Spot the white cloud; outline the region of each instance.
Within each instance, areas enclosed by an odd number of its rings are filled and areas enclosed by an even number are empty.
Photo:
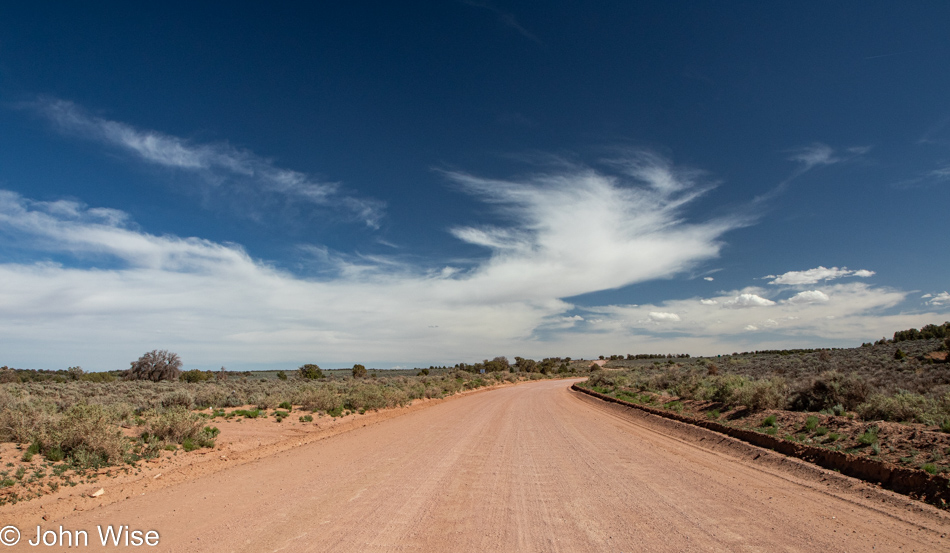
[[[809,169],[815,166],[832,164],[841,160],[834,155],[834,151],[830,146],[820,143],[816,143],[810,146],[802,148],[793,152],[789,159],[795,161],[799,162],[805,165],[805,169]]]
[[[722,303],[722,306],[728,308],[744,308],[765,307],[775,305],[774,301],[767,299],[755,294],[749,293],[743,293]]]
[[[744,330],[749,331],[757,331],[758,329],[758,327],[754,325],[746,325],[744,328]]]
[[[247,215],[250,208],[257,209],[266,199],[281,198],[299,205],[324,206],[346,211],[372,228],[378,228],[384,205],[376,200],[358,198],[344,194],[337,183],[320,181],[300,172],[278,167],[271,161],[248,151],[235,148],[226,143],[200,144],[156,131],[139,129],[127,124],[90,115],[71,102],[54,99],[44,99],[33,104],[37,111],[53,122],[61,131],[117,147],[147,163],[200,175],[205,185],[202,192],[206,195],[215,195],[222,201],[237,203],[236,210]]]
[[[610,351],[609,343],[640,344],[638,351],[685,351],[690,347],[711,353],[787,347],[813,347],[817,345],[856,345],[876,337],[892,334],[895,329],[917,327],[938,320],[945,320],[947,313],[903,313],[890,315],[885,312],[903,302],[908,293],[884,288],[873,287],[861,282],[825,285],[810,292],[821,292],[829,301],[795,302],[777,302],[767,298],[768,290],[754,287],[728,292],[713,298],[688,298],[635,306],[604,306],[590,309],[604,320],[601,327],[611,330],[603,335],[586,337],[594,343],[604,343],[604,351]],[[650,312],[675,313],[682,319],[675,325],[681,336],[674,339],[650,335],[657,331],[656,324],[649,316]],[[755,342],[749,342],[743,337],[752,327],[768,336],[758,334]],[[728,303],[734,307],[736,302],[760,307],[745,309],[726,308]],[[819,294],[807,294],[804,298],[817,299]],[[667,344],[662,347],[650,344]]]
[[[796,304],[804,304],[828,302],[830,299],[828,295],[819,290],[811,290],[809,291],[802,291],[786,301],[789,303]]]
[[[778,276],[773,275],[769,275],[763,278],[772,279],[770,284],[779,285],[799,285],[814,284],[823,281],[832,280],[844,277],[853,276],[865,278],[872,276],[876,273],[865,269],[854,271],[848,270],[845,266],[839,269],[838,267],[826,268],[823,265],[816,268],[803,271],[790,271]]]
[[[938,306],[950,305],[950,293],[946,291],[935,295],[928,294],[922,297],[925,298],[929,298],[926,303],[931,305]]]
[[[444,172],[449,179],[498,208],[512,224],[504,228],[460,226],[450,230],[460,240],[491,249],[491,258],[472,273],[469,280],[478,293],[491,301],[516,298],[568,297],[595,290],[609,289],[685,271],[699,261],[717,256],[720,249],[719,236],[745,223],[734,219],[722,219],[699,223],[688,223],[681,218],[680,208],[699,194],[692,181],[677,181],[681,172],[673,170],[664,162],[652,168],[650,163],[655,157],[636,153],[627,164],[610,159],[611,166],[621,167],[629,177],[605,174],[589,168],[562,164],[555,173],[541,173],[518,181],[486,179],[459,172]]]
[[[315,245],[299,250],[316,264],[331,267],[330,278],[306,280],[251,257],[238,245],[142,232],[120,211],[90,208],[75,202],[35,202],[8,191],[0,194],[0,231],[16,238],[12,242],[36,259],[64,255],[82,259],[82,268],[46,262],[0,264],[0,311],[7,314],[0,322],[0,340],[17,348],[5,348],[8,363],[18,358],[51,366],[78,364],[91,368],[121,368],[144,351],[158,347],[176,349],[189,364],[209,365],[315,360],[393,360],[470,361],[494,352],[509,355],[575,355],[583,339],[554,344],[538,339],[538,333],[575,332],[594,324],[596,332],[610,332],[601,316],[564,315],[574,307],[560,298],[673,275],[719,254],[719,237],[739,223],[724,220],[696,223],[685,222],[677,207],[695,192],[686,186],[662,185],[575,167],[521,181],[490,181],[454,172],[448,176],[495,205],[510,222],[509,227],[459,227],[454,235],[487,248],[490,256],[465,271],[439,265],[430,270],[380,257],[343,255]],[[673,321],[674,311],[655,310],[666,321]]]
[[[661,312],[650,312],[648,316],[652,320],[658,322],[677,322],[681,320],[680,316],[675,313]]]
[[[714,281],[714,278],[712,277],[706,276],[708,277],[704,277],[704,280],[707,281]]]

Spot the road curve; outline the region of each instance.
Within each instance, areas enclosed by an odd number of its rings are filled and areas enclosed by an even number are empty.
[[[780,471],[666,435],[647,421],[625,416],[606,406],[569,390],[569,381],[541,381],[462,397],[155,492],[54,522],[57,527],[90,529],[90,550],[94,550],[96,524],[121,524],[160,531],[161,540],[157,551],[471,552],[714,551],[950,551],[950,518],[917,520],[913,511],[892,512],[823,492],[820,485],[797,481]]]

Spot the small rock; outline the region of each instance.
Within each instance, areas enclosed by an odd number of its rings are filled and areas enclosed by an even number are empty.
[[[90,497],[94,497],[93,498],[101,496],[105,493],[103,488],[100,488],[100,489],[90,494]]]

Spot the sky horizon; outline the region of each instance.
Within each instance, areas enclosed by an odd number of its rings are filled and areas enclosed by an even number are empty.
[[[649,353],[707,355],[767,349],[857,346],[903,329],[950,321],[950,261],[943,251],[950,194],[950,41],[943,27],[950,15],[948,3],[855,2],[790,4],[673,2],[576,4],[449,0],[399,4],[363,1],[291,6],[90,3],[81,5],[11,4],[0,9],[0,365],[38,369],[122,370],[147,350],[166,349],[179,353],[186,369],[292,369],[302,364],[388,368],[471,363],[498,356],[595,358],[599,355]]]

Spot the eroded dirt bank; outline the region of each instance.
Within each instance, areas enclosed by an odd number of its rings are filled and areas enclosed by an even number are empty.
[[[24,540],[35,535],[35,527],[89,530],[89,550],[97,549],[96,525],[120,524],[161,533],[159,551],[676,551],[946,551],[950,546],[950,516],[924,505],[919,507],[886,500],[886,493],[832,474],[824,482],[813,472],[799,472],[751,458],[746,449],[708,448],[644,417],[633,417],[569,390],[570,381],[540,381],[459,398],[282,451],[109,504],[34,521],[24,520]],[[10,550],[38,550],[22,543]]]

